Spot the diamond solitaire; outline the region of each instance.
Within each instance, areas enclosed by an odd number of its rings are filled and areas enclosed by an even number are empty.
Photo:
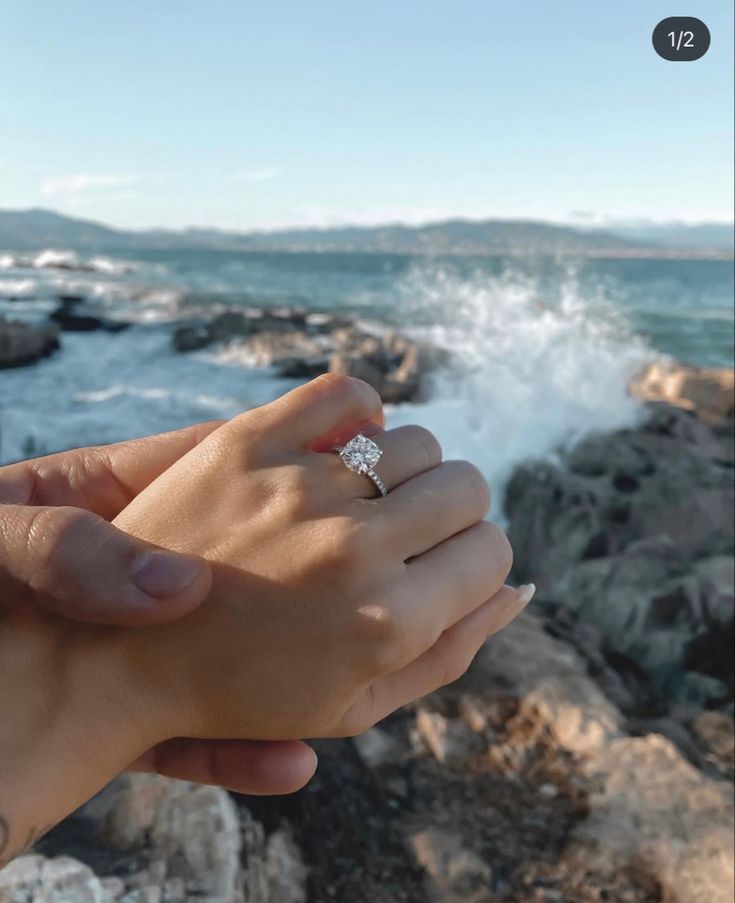
[[[387,495],[387,490],[381,479],[374,471],[374,467],[382,456],[383,450],[374,442],[362,434],[358,434],[343,447],[336,449],[345,465],[352,471],[359,474],[368,476],[376,486],[382,495]]]

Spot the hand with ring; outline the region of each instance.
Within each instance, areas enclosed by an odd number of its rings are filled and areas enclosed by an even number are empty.
[[[381,406],[377,394],[360,380],[326,376],[222,425],[147,487],[115,519],[116,527],[157,546],[209,560],[213,586],[206,604],[180,620],[157,627],[122,629],[52,623],[40,641],[60,650],[51,673],[60,695],[42,704],[63,706],[64,693],[75,695],[76,728],[57,731],[56,770],[62,770],[84,744],[89,767],[68,796],[88,794],[146,749],[175,736],[274,740],[359,734],[397,708],[461,676],[487,637],[507,624],[526,606],[532,589],[503,586],[511,565],[511,549],[501,529],[483,520],[489,508],[488,487],[479,472],[467,462],[443,462],[437,441],[422,427],[388,430],[367,426]],[[352,462],[370,465],[386,488],[384,497],[366,471],[345,466],[344,452],[358,425],[365,437]],[[10,763],[20,781],[34,763]]]

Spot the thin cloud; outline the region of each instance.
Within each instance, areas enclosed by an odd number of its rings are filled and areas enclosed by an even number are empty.
[[[79,195],[91,191],[126,188],[140,181],[137,176],[117,174],[85,173],[75,173],[60,176],[50,177],[43,180],[40,186],[40,194],[45,195]]]
[[[244,184],[258,184],[278,178],[282,175],[281,171],[274,167],[264,167],[262,168],[239,172],[232,175],[229,180],[233,182]]]

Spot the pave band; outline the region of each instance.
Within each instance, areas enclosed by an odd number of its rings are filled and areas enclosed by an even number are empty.
[[[369,477],[375,485],[380,492],[381,496],[385,496],[388,494],[388,490],[382,480],[376,472],[372,469],[364,471],[365,475]]]
[[[346,467],[353,472],[367,476],[374,484],[382,496],[387,495],[388,491],[380,476],[375,472],[374,468],[384,451],[372,440],[360,433],[351,440],[343,447],[335,448]]]

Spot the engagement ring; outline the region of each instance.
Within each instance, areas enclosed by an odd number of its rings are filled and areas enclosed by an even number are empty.
[[[367,476],[374,484],[382,496],[386,496],[388,491],[382,480],[375,471],[374,467],[384,452],[375,442],[362,434],[358,434],[344,446],[335,448],[347,468],[353,472]]]

